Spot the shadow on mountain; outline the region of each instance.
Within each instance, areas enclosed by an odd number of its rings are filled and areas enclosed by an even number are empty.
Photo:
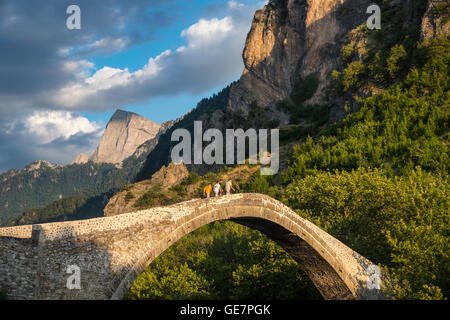
[[[91,197],[83,195],[76,195],[60,200],[56,201],[45,207],[37,209],[31,209],[25,212],[19,217],[16,219],[11,219],[2,226],[14,226],[36,224],[82,220],[103,217],[103,211],[108,201],[114,194],[115,189],[97,196]]]

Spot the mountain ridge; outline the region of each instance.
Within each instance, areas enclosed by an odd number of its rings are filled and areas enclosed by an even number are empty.
[[[120,159],[120,163],[108,162],[106,158],[97,157],[97,163],[86,155],[80,154],[70,165],[54,165],[47,161],[39,160],[29,164],[21,170],[12,169],[0,174],[0,224],[7,220],[14,219],[29,209],[40,208],[76,195],[81,195],[87,199],[120,190],[123,185],[133,181],[137,173],[140,169],[146,156],[156,145],[161,135],[171,126],[172,122],[166,122],[161,126],[152,121],[134,113],[118,110],[107,124],[113,123],[113,140],[116,133],[142,129],[148,129],[152,131],[132,136],[137,139],[124,139],[119,147],[126,152],[120,152],[113,148],[111,152],[117,152],[116,159]],[[103,151],[107,151],[108,143],[103,143]],[[104,202],[103,197],[99,197],[100,202]],[[93,207],[102,207],[94,203]],[[106,142],[112,140],[107,137]],[[105,131],[106,135],[110,134]]]
[[[100,142],[98,147],[94,153],[89,159],[90,160],[97,163],[107,163],[120,164],[126,159],[133,155],[138,147],[147,141],[154,138],[158,133],[161,127],[160,125],[135,113],[124,111],[119,109],[114,114],[108,123],[104,134]]]

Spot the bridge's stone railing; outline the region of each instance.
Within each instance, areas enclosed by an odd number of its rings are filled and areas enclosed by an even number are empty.
[[[167,207],[157,208],[116,216],[82,221],[36,225],[32,227],[0,228],[0,289],[6,290],[9,298],[16,299],[121,299],[139,274],[158,256],[179,239],[193,231],[214,221],[229,220],[260,230],[279,243],[297,260],[311,278],[326,299],[369,299],[378,297],[379,291],[367,289],[368,268],[372,263],[310,222],[302,218],[281,203],[267,196],[255,194],[239,194],[218,199],[194,200]],[[67,279],[72,275],[67,273],[68,267],[75,265],[81,269],[81,290],[71,290],[67,289]]]

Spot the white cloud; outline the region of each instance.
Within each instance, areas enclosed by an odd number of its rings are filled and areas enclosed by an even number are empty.
[[[90,122],[87,118],[69,112],[59,111],[43,111],[39,112],[36,112],[25,119],[23,123],[26,131],[32,136],[38,139],[41,144],[47,144],[57,139],[69,139],[72,135],[91,133],[101,130],[101,127],[94,122]]]
[[[72,162],[79,153],[84,153],[90,155],[94,152],[104,132],[104,125],[91,121],[79,114],[70,112],[58,111],[41,111],[26,115],[7,125],[0,129],[0,172],[13,167],[20,169],[28,163],[38,160],[46,160],[56,164],[67,164]],[[13,162],[10,157],[15,156],[19,158]]]
[[[116,38],[107,37],[97,41],[89,45],[89,47],[98,50],[119,51],[123,50],[126,46],[127,45],[127,41],[124,37]]]
[[[123,51],[129,47],[132,41],[126,36],[115,37],[109,36],[100,39],[92,42],[86,45],[79,46],[76,48],[72,48],[73,52],[77,53],[80,56],[86,56],[99,55],[107,57],[119,52]]]
[[[228,5],[230,9],[241,8],[245,5],[234,0],[231,1],[230,2],[229,0]]]
[[[64,63],[63,68],[64,71],[75,74],[77,77],[82,79],[88,77],[90,73],[90,70],[94,68],[95,66],[93,63],[86,60],[81,60],[79,61],[68,61]]]
[[[127,69],[112,68],[105,66],[92,75],[59,90],[51,95],[51,104],[56,107],[62,107],[67,110],[95,110],[100,111],[136,103],[141,103],[153,97],[181,94],[199,94],[210,91],[220,85],[224,86],[239,77],[243,69],[242,52],[251,23],[255,7],[246,6],[236,1],[230,1],[228,5],[228,15],[222,18],[201,19],[181,32],[181,36],[185,38],[186,44],[173,51],[169,50],[165,51],[158,56],[150,58],[145,66],[135,72],[131,72]]]
[[[220,20],[218,18],[214,18],[210,20],[201,19],[195,24],[191,26],[187,29],[182,31],[181,35],[187,39],[188,46],[192,48],[198,47],[202,47],[221,42],[233,31],[233,23],[231,17],[226,17]]]

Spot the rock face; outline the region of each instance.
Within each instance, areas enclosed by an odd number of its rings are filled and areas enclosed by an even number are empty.
[[[141,146],[137,147],[131,158],[139,159],[143,156],[147,155],[155,148],[159,141],[159,139],[165,132],[171,128],[174,122],[175,121],[169,121],[161,124],[157,134],[152,139],[145,141]]]
[[[89,156],[88,156],[84,154],[79,154],[76,158],[71,164],[71,165],[78,164],[87,164],[85,163],[89,162]]]
[[[151,179],[140,182],[133,185],[131,190],[123,190],[112,197],[109,201],[104,210],[104,217],[114,216],[135,211],[136,209],[134,205],[138,199],[148,191],[156,186],[161,186],[164,191],[178,184],[190,175],[184,164],[180,164],[170,163],[167,167],[165,166],[153,175]],[[133,199],[127,199],[127,194],[133,194]]]
[[[274,103],[289,96],[298,78],[305,78],[310,75],[315,75],[319,81],[319,87],[315,95],[308,103],[319,103],[324,100],[327,87],[331,79],[331,74],[337,65],[340,49],[347,33],[360,25],[365,23],[368,17],[366,10],[373,1],[365,0],[273,0],[268,3],[265,8],[256,12],[243,54],[245,67],[242,77],[231,89],[228,108],[232,110],[248,111],[248,106],[255,100],[260,107],[272,106],[272,110],[284,123],[286,119],[274,107]]]
[[[428,4],[427,10],[422,22],[421,31],[421,36],[422,40],[427,41],[437,37],[448,36],[450,32],[450,22],[448,18],[450,10],[450,4],[445,3],[441,0],[430,0]],[[444,13],[440,15],[441,19],[438,15],[438,11]]]
[[[107,163],[120,164],[126,159],[133,155],[139,147],[147,141],[154,138],[158,133],[160,129],[160,125],[141,116],[134,113],[117,110],[108,124],[103,137],[95,153],[89,159],[97,163]]]

